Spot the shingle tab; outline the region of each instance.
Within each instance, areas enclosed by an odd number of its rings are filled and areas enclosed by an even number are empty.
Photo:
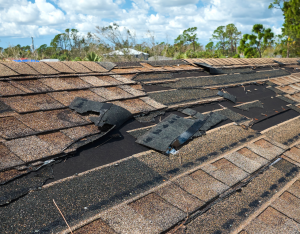
[[[13,85],[21,90],[22,90],[26,93],[35,93],[44,92],[53,91],[53,89],[40,82],[39,80],[21,80],[17,81],[11,81],[11,85],[12,83]]]
[[[15,166],[23,164],[24,162],[19,158],[11,152],[9,150],[3,143],[0,143],[0,170],[1,170]]]
[[[44,62],[48,65],[61,73],[76,73],[76,72],[63,63],[61,62]]]
[[[89,90],[79,90],[77,91],[69,91],[57,92],[49,93],[49,95],[63,104],[67,106],[69,106],[76,97],[79,97],[84,98],[89,100],[101,102],[106,101],[106,99],[94,93]]]
[[[47,143],[41,140],[36,136],[28,136],[30,137],[20,138],[5,142],[5,143],[11,151],[23,160],[23,161],[28,162],[37,160],[51,155],[51,154],[48,148],[49,146]]]
[[[68,146],[72,143],[72,139],[71,139],[67,136],[64,134],[60,132],[56,132],[52,133],[40,135],[37,137],[48,144],[48,150],[49,150],[51,155],[59,154],[60,153]]]
[[[99,77],[93,76],[81,76],[80,78],[86,82],[92,85],[97,87],[106,86],[111,86],[111,83],[106,81],[105,80],[100,78],[100,75]]]
[[[36,94],[38,95],[18,96],[2,98],[1,100],[15,110],[20,113],[24,113],[34,111],[55,109],[62,108],[65,106],[60,103],[46,94]]]
[[[129,111],[133,114],[135,114],[143,112],[149,112],[153,110],[157,110],[155,108],[147,104],[143,101],[140,99],[128,99],[130,100],[117,101],[113,102],[113,104],[120,106]]]
[[[117,87],[110,87],[106,88],[92,88],[91,91],[92,91],[104,98],[108,100],[110,100],[123,99],[132,97],[134,96],[130,94]]]
[[[278,147],[263,139],[257,141],[256,142],[249,145],[247,147],[255,153],[269,160],[271,160],[277,156],[284,152],[284,150]]]
[[[31,62],[29,63],[25,63],[40,73],[44,75],[60,74],[59,73],[59,72],[48,65],[46,63],[42,62]]]
[[[60,129],[62,128],[73,127],[86,124],[90,123],[83,119],[77,114],[68,109],[64,109],[66,110],[58,110],[39,112],[31,113],[18,116],[18,119],[28,126],[36,131],[40,131],[40,132]]]
[[[210,200],[218,195],[228,189],[228,186],[218,181],[201,170],[199,170],[189,175],[191,176],[184,176],[174,181],[181,187],[181,188],[200,199],[201,200],[206,202]]]
[[[78,63],[84,66],[90,70],[94,72],[98,72],[103,73],[103,72],[107,72],[109,71],[98,64],[98,63],[90,61],[78,61]]]
[[[63,133],[67,136],[73,140],[78,140],[85,137],[89,135],[91,135],[95,134],[100,133],[100,131],[98,127],[94,125],[88,125],[86,126],[82,126],[71,128],[66,129],[60,131]]]
[[[8,67],[14,71],[22,75],[38,75],[41,74],[36,71],[31,67],[25,63],[11,62],[7,62],[9,63],[1,63],[4,65]]]
[[[24,94],[25,93],[21,90],[13,86],[8,82],[4,82],[0,81],[0,96],[16,95],[20,94]]]
[[[70,61],[66,62],[61,62],[63,63],[73,70],[77,73],[91,73],[92,71],[81,64],[77,62],[73,61]]]
[[[4,77],[13,76],[20,75],[8,67],[4,65],[1,63],[0,64],[0,77]]]
[[[61,90],[78,89],[87,88],[93,86],[85,82],[79,78],[43,78],[45,79],[40,79],[41,82],[55,90]]]
[[[27,135],[36,133],[35,131],[31,129],[26,126],[21,122],[14,117],[3,117],[5,118],[0,118],[0,134],[3,138],[10,139],[25,136]]]
[[[139,96],[145,96],[146,94],[145,92],[135,89],[128,85],[122,85],[118,86],[118,87],[127,92],[133,95],[134,96],[138,97]]]
[[[122,84],[124,83],[110,76],[97,76],[97,78],[98,78],[104,82],[109,83],[111,85],[117,85]]]
[[[162,231],[166,230],[184,218],[185,218],[186,214],[182,211],[175,207],[165,202],[162,198],[157,195],[153,193],[129,204],[130,207],[140,214],[146,219],[150,220],[155,224],[162,228]]]

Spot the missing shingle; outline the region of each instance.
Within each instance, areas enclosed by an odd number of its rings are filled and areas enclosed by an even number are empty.
[[[251,107],[252,108],[264,108],[262,102],[258,100],[257,99],[256,101],[245,103],[238,105],[234,106],[234,107],[245,111],[249,111]]]
[[[113,68],[117,66],[117,64],[110,62],[97,62],[100,66],[101,64],[101,66],[109,71],[113,69]]]
[[[135,116],[135,119],[140,122],[142,123],[147,122],[154,122],[156,117],[159,116],[166,114],[165,113],[165,111],[154,111],[156,112],[152,112],[142,116]]]

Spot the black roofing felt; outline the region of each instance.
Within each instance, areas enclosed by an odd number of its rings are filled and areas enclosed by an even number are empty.
[[[137,76],[133,78],[133,80],[138,81],[144,82],[147,81],[161,80],[168,79],[174,79],[173,74],[171,73],[143,73],[145,74],[141,73],[143,74],[138,74]]]
[[[171,66],[178,65],[187,64],[187,62],[183,60],[159,60],[157,61],[145,61],[149,64],[153,66]]]
[[[240,73],[241,74],[247,74],[256,73],[256,71],[252,69],[248,68],[242,69],[222,69],[214,68],[210,68],[210,73],[211,75],[228,74]]]
[[[117,64],[116,68],[125,68],[138,67],[142,67],[142,66],[139,62],[135,61],[131,61],[129,62],[116,62],[116,66]]]

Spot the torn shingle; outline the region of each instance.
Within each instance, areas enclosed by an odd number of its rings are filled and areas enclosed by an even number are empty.
[[[230,93],[224,93],[226,92],[219,91],[218,94],[219,96],[224,97],[224,98],[229,100],[234,103],[236,103],[236,97],[232,95],[228,94]]]
[[[0,100],[0,114],[6,113],[13,112],[13,111],[10,106],[6,105],[3,101]]]
[[[83,119],[77,114],[68,109],[63,109],[65,110],[59,110],[47,111],[31,113],[22,115],[17,117],[19,120],[28,126],[36,131],[42,132],[45,131],[57,130],[63,128],[73,127],[82,125],[90,123]]]
[[[154,100],[148,97],[141,97],[140,99],[146,103],[147,104],[155,108],[156,109],[161,109],[166,108],[166,106],[158,102],[157,102]]]
[[[79,61],[76,63],[78,63],[86,67],[90,70],[94,72],[95,72],[99,73],[98,72],[102,73],[104,72],[108,72],[108,70],[103,68],[103,67],[96,63],[97,62],[87,61]]]
[[[46,63],[42,62],[27,62],[26,64],[28,65],[40,73],[44,75],[60,74],[59,73],[59,72],[48,65]]]
[[[134,96],[138,97],[139,96],[146,96],[146,93],[144,92],[133,88],[128,85],[122,85],[118,86],[118,87],[127,92],[133,95]]]
[[[0,81],[0,96],[9,96],[21,94],[23,94],[25,93],[21,90],[13,86],[8,82],[4,82]]]
[[[96,127],[97,126],[103,127],[106,124],[110,125],[117,128],[119,127],[131,117],[133,117],[131,113],[125,109],[119,106],[114,105],[110,103],[104,103],[96,102],[81,98],[77,98],[71,103],[70,108],[73,109],[79,113],[96,112],[100,114],[99,117],[90,117],[90,120],[95,123]]]
[[[76,97],[79,97],[87,99],[94,101],[101,102],[106,101],[106,99],[94,93],[89,90],[79,90],[77,91],[68,91],[58,92],[48,93],[48,95],[59,101],[61,103],[65,105],[65,106],[69,106]]]
[[[187,131],[195,122],[194,120],[189,119],[185,119],[176,115],[172,114],[166,118],[155,126],[152,129],[142,136],[138,138],[136,142],[140,144],[154,149],[162,152],[166,152],[174,140],[178,138],[182,133]]]
[[[152,66],[169,66],[182,65],[186,65],[187,63],[183,60],[160,60],[156,61],[144,61],[147,63],[151,65]]]
[[[109,84],[112,85],[117,85],[122,84],[124,83],[116,79],[111,76],[97,76],[97,78],[98,78],[104,82]]]
[[[121,82],[125,84],[134,84],[137,83],[127,78],[120,75],[112,75],[110,76]]]

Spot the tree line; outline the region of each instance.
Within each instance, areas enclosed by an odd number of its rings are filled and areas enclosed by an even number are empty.
[[[281,35],[275,36],[270,27],[266,28],[261,24],[254,24],[250,34],[242,34],[234,24],[230,24],[218,27],[214,30],[209,42],[207,45],[200,45],[197,33],[197,27],[192,27],[185,30],[175,38],[174,43],[164,42],[157,42],[153,32],[148,31],[144,40],[137,40],[135,33],[125,27],[121,27],[115,23],[105,27],[96,26],[94,33],[81,34],[77,29],[67,29],[62,33],[56,35],[51,41],[50,46],[45,44],[32,51],[30,46],[10,46],[4,49],[0,47],[0,58],[20,58],[25,57],[35,59],[42,59],[46,58],[77,61],[82,60],[96,61],[107,60],[113,61],[124,60],[130,60],[137,59],[130,55],[127,49],[130,48],[147,53],[151,56],[164,56],[176,59],[193,58],[215,58],[232,57],[236,58],[242,56],[248,58],[273,57],[279,55],[283,57],[296,57],[300,56],[300,0],[275,0],[269,5],[269,9],[277,8],[282,11],[284,18],[284,22]],[[126,56],[109,56],[109,53],[115,50],[122,50]]]

